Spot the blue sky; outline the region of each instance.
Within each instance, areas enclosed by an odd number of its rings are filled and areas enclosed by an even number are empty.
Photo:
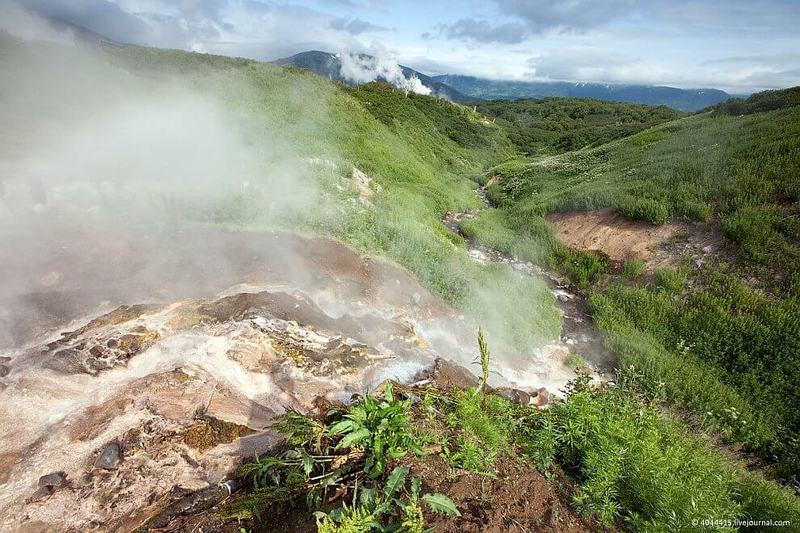
[[[385,56],[429,74],[460,73],[499,79],[559,80],[659,84],[687,87],[715,87],[738,93],[800,84],[800,0],[654,0],[639,2],[632,0],[570,0],[559,2],[528,0],[440,1],[348,0],[102,0],[24,0],[28,9],[65,19],[112,38],[130,42],[270,60],[309,49],[343,52],[362,51]]]

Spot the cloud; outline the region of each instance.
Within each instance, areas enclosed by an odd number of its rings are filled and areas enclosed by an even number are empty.
[[[344,31],[354,35],[358,35],[362,33],[387,31],[389,28],[371,23],[358,18],[351,19],[344,17],[332,19],[330,25],[331,28],[339,31]]]
[[[532,33],[541,33],[552,30],[571,32],[580,32],[607,24],[619,16],[630,13],[637,4],[632,0],[570,0],[559,2],[538,2],[527,0],[497,0],[498,8],[502,13],[516,17],[524,21]]]
[[[58,43],[64,45],[75,45],[75,35],[70,29],[59,29],[47,21],[24,9],[18,4],[10,2],[0,2],[0,29],[24,40],[39,40]]]
[[[147,23],[138,17],[127,12],[114,3],[104,0],[78,0],[67,2],[56,0],[27,0],[19,3],[29,11],[43,16],[48,19],[54,19],[66,22],[92,31],[121,42],[132,43],[138,43],[148,32]]]
[[[528,38],[530,34],[528,27],[520,23],[510,23],[494,25],[485,20],[479,20],[472,18],[462,18],[452,24],[439,26],[440,34],[444,34],[448,39],[465,40],[487,43],[495,43],[516,44],[522,42]]]
[[[743,35],[762,34],[796,34],[797,21],[800,16],[800,2],[792,0],[708,0],[701,2],[681,0],[637,2],[633,0],[569,0],[558,2],[527,0],[494,0],[495,17],[507,22],[492,24],[485,19],[461,18],[453,23],[438,26],[439,34],[449,39],[485,43],[519,43],[533,37],[548,34],[565,34],[584,35],[617,22],[633,23],[638,27],[651,27],[654,34],[709,36],[739,34]]]
[[[487,20],[468,17],[459,19],[455,23],[438,25],[439,35],[444,35],[447,39],[485,43],[519,44],[534,36],[548,32],[567,33],[582,33],[592,28],[603,26],[619,16],[630,12],[634,4],[631,0],[573,0],[562,2],[532,2],[528,0],[496,0],[496,6],[501,16],[510,17],[511,21],[494,25]]]
[[[708,60],[700,63],[700,67],[716,78],[738,86],[754,89],[771,88],[779,88],[800,85],[800,54],[792,53],[785,53],[781,54],[732,56]]]
[[[791,54],[733,56],[695,62],[669,61],[657,61],[597,47],[583,46],[562,48],[544,52],[529,59],[526,64],[529,68],[527,75],[528,79],[633,84],[656,84],[689,87],[716,87],[735,92],[753,92],[764,89],[790,87],[800,84],[800,54]]]
[[[641,61],[636,58],[626,55],[614,53],[607,50],[583,47],[552,50],[527,60],[527,64],[531,69],[529,76],[541,79],[564,80],[610,81],[629,78],[631,74],[642,69]]]
[[[70,0],[27,0],[19,3],[27,10],[36,13],[49,20],[55,19],[86,29],[113,40],[126,43],[248,57],[261,60],[270,60],[312,48],[335,49],[364,49],[361,45],[353,40],[355,35],[387,29],[358,18],[336,17],[314,9],[286,3],[267,3],[261,0]],[[1,5],[15,0],[0,0]]]

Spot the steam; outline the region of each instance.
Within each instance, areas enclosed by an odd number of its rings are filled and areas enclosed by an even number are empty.
[[[353,83],[360,84],[378,80],[385,81],[403,90],[407,93],[412,92],[427,95],[431,94],[431,89],[427,87],[415,76],[406,77],[395,58],[385,50],[374,46],[371,55],[352,53],[339,53],[341,64],[341,75],[347,80]]]
[[[234,224],[245,220],[266,227],[287,224],[308,211],[321,209],[320,169],[311,168],[293,143],[292,128],[307,128],[309,119],[297,116],[294,126],[277,117],[234,76],[222,78],[190,72],[172,74],[159,66],[126,68],[126,56],[11,38],[0,33],[0,210],[0,349],[25,339],[17,327],[56,315],[68,316],[104,301],[117,304],[171,297],[203,296],[221,289],[219,280],[235,280],[236,265],[248,250],[229,251],[230,245],[209,224]],[[46,23],[29,16],[31,28],[46,29]],[[325,114],[323,104],[315,113],[315,121]]]
[[[16,2],[5,0],[0,0],[0,31],[4,31],[16,37],[27,40],[41,40],[66,45],[74,45],[75,37],[72,31],[68,29],[56,29],[47,21],[26,10]]]

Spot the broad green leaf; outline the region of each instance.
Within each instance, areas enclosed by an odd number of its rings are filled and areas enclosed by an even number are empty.
[[[337,435],[353,431],[357,426],[355,422],[349,419],[345,419],[335,424],[328,429],[328,433],[332,435]]]
[[[422,496],[422,500],[430,507],[432,511],[449,516],[461,516],[460,513],[450,498],[440,493],[428,493]]]
[[[420,477],[413,477],[411,485],[411,491],[412,501],[417,501],[420,492],[421,482]]]
[[[314,462],[313,458],[309,454],[305,454],[302,459],[303,463],[303,469],[306,476],[310,474],[313,468]]]
[[[384,393],[384,397],[387,402],[391,403],[394,401],[393,392],[393,385],[391,381],[389,381],[385,389]]]
[[[358,443],[370,436],[370,432],[367,428],[363,428],[348,434],[336,445],[336,449],[346,448]]]
[[[359,501],[361,506],[369,508],[373,507],[375,503],[377,493],[376,488],[366,487],[361,489],[360,497]]]
[[[384,493],[387,499],[391,497],[404,483],[409,470],[407,467],[396,467],[389,476],[384,487]]]

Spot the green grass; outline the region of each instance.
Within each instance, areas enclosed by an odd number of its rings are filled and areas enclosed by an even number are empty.
[[[800,403],[800,389],[795,378],[800,360],[800,307],[795,299],[784,299],[755,291],[729,273],[708,269],[695,275],[695,283],[702,285],[704,289],[680,293],[686,278],[671,270],[658,271],[652,288],[614,286],[590,297],[589,304],[597,323],[606,336],[606,342],[617,354],[622,365],[632,365],[645,374],[652,392],[656,383],[662,383],[672,404],[688,408],[731,441],[744,443],[749,449],[768,459],[777,461],[776,473],[790,481],[800,470],[800,448],[796,437],[800,424],[797,407]]]
[[[629,372],[618,377],[619,387],[590,388],[579,382],[565,401],[532,418],[534,429],[530,434],[532,457],[545,472],[556,463],[568,471],[579,482],[579,490],[572,499],[578,509],[608,525],[624,523],[625,527],[637,531],[687,531],[702,530],[733,531],[733,527],[724,522],[738,519],[765,520],[787,520],[795,524],[800,517],[800,501],[789,492],[746,471],[715,450],[707,442],[688,433],[682,424],[665,419],[660,412],[637,398],[631,385],[637,378]],[[714,526],[700,527],[697,522],[713,517],[721,522]]]
[[[509,139],[524,153],[531,154],[562,152],[574,150],[589,146],[598,146],[612,140],[631,135],[654,125],[680,117],[681,113],[662,106],[656,107],[634,104],[575,98],[545,98],[540,100],[527,99],[482,101],[477,103],[477,111],[493,118],[507,130]]]
[[[637,259],[630,260],[624,261],[622,269],[622,273],[623,277],[629,280],[632,280],[638,277],[644,271],[645,265],[644,261]]]
[[[717,427],[723,436],[776,463],[775,473],[787,481],[796,483],[800,474],[797,433],[800,402],[794,377],[800,367],[800,299],[800,231],[798,195],[800,188],[800,106],[768,104],[771,110],[735,116],[725,113],[705,113],[662,124],[635,135],[594,148],[530,160],[513,158],[491,169],[503,177],[488,190],[498,209],[464,222],[464,232],[483,244],[547,265],[566,274],[578,285],[592,288],[591,309],[621,365],[633,365],[647,376],[653,393],[662,383],[670,403]],[[641,265],[623,265],[623,276],[636,282],[630,287],[607,285],[601,260],[566,251],[554,238],[542,216],[552,211],[592,209],[611,206],[628,216],[658,224],[675,217],[701,221],[717,219],[734,264],[717,263],[706,272],[689,266],[656,270],[649,288],[641,278]],[[766,293],[741,281],[755,277]],[[772,101],[787,95],[771,93],[764,97]]]

